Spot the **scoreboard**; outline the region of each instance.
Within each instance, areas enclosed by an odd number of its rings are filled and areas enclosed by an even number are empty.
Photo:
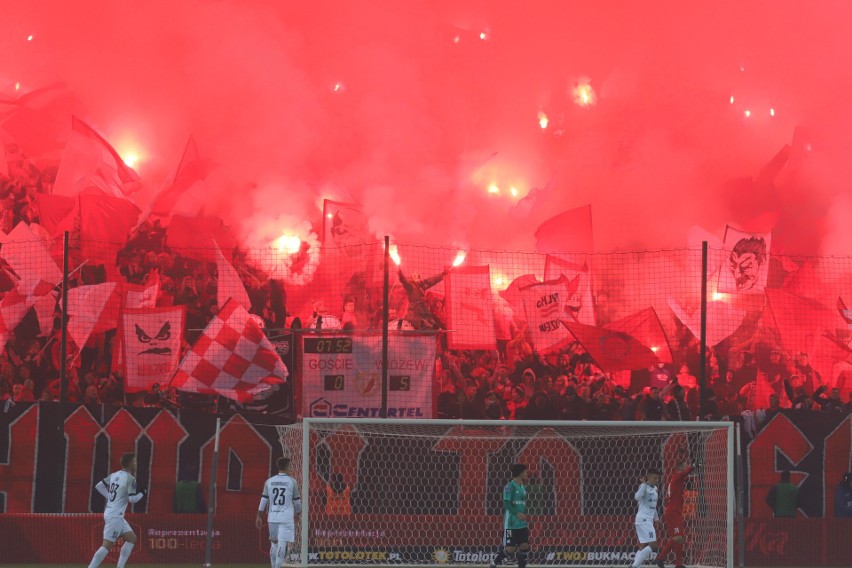
[[[379,417],[381,407],[382,353],[380,335],[315,336],[303,335],[302,340],[303,363],[302,368],[303,415],[309,417]],[[432,418],[432,386],[434,382],[435,352],[435,338],[431,336],[414,336],[393,334],[389,337],[388,356],[388,417]]]

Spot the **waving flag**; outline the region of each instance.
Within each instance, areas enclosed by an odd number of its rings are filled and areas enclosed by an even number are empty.
[[[217,243],[216,246],[216,252],[218,276],[217,287],[217,305],[222,306],[231,298],[246,309],[251,309],[251,304],[250,299],[239,275],[234,267],[224,256]]]
[[[536,243],[535,247],[538,252],[544,253],[563,252],[594,253],[591,204],[565,211],[543,222],[535,232]]]
[[[584,325],[574,322],[563,322],[568,331],[575,337],[601,369],[608,371],[631,370],[646,369],[657,362],[657,356],[653,351],[628,333],[600,327]]]
[[[156,195],[150,209],[150,214],[164,217],[170,214],[174,206],[183,194],[197,182],[203,180],[209,171],[210,165],[201,158],[195,140],[191,136],[187,143],[173,180]]]
[[[626,317],[612,322],[603,327],[609,329],[626,333],[651,349],[660,361],[671,364],[673,360],[669,342],[658,316],[653,307],[649,307]]]
[[[93,334],[100,333],[117,328],[121,296],[117,291],[117,282],[107,282],[102,284],[82,286],[70,289],[68,293],[68,311],[69,319],[67,329],[69,334],[78,348],[82,349]]]
[[[5,347],[9,337],[10,332],[15,329],[32,305],[28,300],[27,296],[23,295],[16,288],[6,293],[6,294],[0,302],[0,348]]]
[[[562,325],[568,292],[568,283],[565,278],[532,285],[522,289],[521,295],[529,331],[532,337],[532,341],[538,353],[545,353],[559,349],[572,340],[571,336],[567,329]]]
[[[125,164],[113,147],[90,126],[76,117],[72,117],[72,129],[59,167],[52,194],[59,195],[73,196],[88,187],[94,187],[113,197],[122,198],[139,189],[140,179],[134,170]]]
[[[20,223],[7,235],[0,233],[0,241],[2,245],[0,255],[12,268],[19,279],[17,286],[20,293],[25,296],[43,296],[55,287],[62,279],[62,273],[50,253],[50,242],[35,234],[26,223]]]
[[[181,348],[183,337],[185,306],[162,308],[124,309],[122,315],[121,335],[124,355],[126,379],[125,389],[132,392],[148,390],[153,383],[165,384],[173,376],[180,362]]]
[[[552,255],[546,255],[544,274],[546,281],[556,280],[562,277],[566,278],[568,287],[565,303],[565,310],[564,317],[566,321],[592,325],[596,324],[591,284],[591,276],[588,264],[580,264]]]
[[[472,349],[493,350],[496,346],[496,337],[494,323],[494,311],[490,283],[490,270],[488,266],[456,267],[445,278],[447,306],[448,347],[453,350]]]
[[[245,308],[230,299],[207,326],[199,339],[186,354],[172,380],[171,385],[185,391],[219,395],[242,402],[251,400],[270,388],[274,384],[284,382],[289,373],[269,340],[265,337],[259,323],[249,315]]]

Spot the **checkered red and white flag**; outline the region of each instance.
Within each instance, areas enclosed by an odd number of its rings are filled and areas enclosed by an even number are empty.
[[[275,384],[284,382],[288,376],[288,370],[263,332],[259,323],[237,302],[232,299],[227,301],[220,311],[207,326],[199,339],[184,357],[170,385],[184,391],[219,395],[242,402],[251,400]]]

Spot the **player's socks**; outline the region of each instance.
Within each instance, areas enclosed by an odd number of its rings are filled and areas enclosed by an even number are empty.
[[[276,562],[278,547],[277,543],[271,541],[270,554],[270,560],[271,568],[276,568]]]
[[[123,568],[127,562],[135,543],[125,542],[120,550],[119,559],[117,563],[117,568]]]
[[[526,551],[518,551],[517,554],[518,564],[518,568],[525,568],[527,563],[528,552]]]
[[[102,562],[104,558],[108,555],[109,551],[102,546],[95,553],[90,563],[89,568],[97,568]]]
[[[287,551],[287,543],[282,543],[284,544],[279,544],[276,556],[276,564],[275,568],[280,568],[284,563]]]
[[[653,549],[649,546],[647,546],[642,549],[636,554],[635,559],[633,563],[633,568],[640,568],[651,554],[653,554]]]
[[[663,546],[656,558],[656,561],[664,561],[666,558],[674,543],[672,540],[668,540]]]
[[[491,564],[491,566],[500,566],[506,558],[507,556],[504,550],[502,549],[501,549]]]
[[[675,564],[682,567],[684,558],[683,543],[675,543],[673,547],[675,555]]]

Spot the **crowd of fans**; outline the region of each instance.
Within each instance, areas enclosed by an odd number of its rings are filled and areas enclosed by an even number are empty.
[[[754,412],[761,422],[783,408],[846,412],[852,410],[852,396],[835,386],[830,387],[809,363],[807,353],[786,354],[775,346],[761,345],[748,351],[709,352],[706,371],[708,384],[701,389],[696,378],[697,350],[694,342],[676,354],[678,365],[662,363],[648,369],[626,373],[604,373],[578,343],[547,356],[536,354],[525,330],[509,323],[499,334],[497,348],[494,352],[448,351],[444,333],[443,298],[431,290],[447,272],[422,279],[416,273],[407,276],[400,271],[391,291],[390,330],[430,329],[437,331],[437,417],[465,419],[608,420],[677,420],[720,419]],[[217,312],[217,262],[169,247],[166,228],[156,219],[140,223],[116,257],[116,268],[126,283],[146,285],[158,281],[157,306],[186,306],[184,351],[192,344]],[[356,274],[345,287],[338,306],[329,306],[323,301],[313,301],[312,312],[289,318],[283,282],[268,277],[249,262],[243,251],[235,248],[230,259],[251,298],[250,312],[263,319],[266,329],[309,329],[342,330],[381,329],[383,318],[380,292]],[[217,407],[209,397],[194,397],[157,384],[147,393],[126,393],[122,374],[113,366],[116,330],[96,334],[79,350],[69,341],[66,362],[68,387],[64,397],[72,403],[193,408],[212,411]],[[53,401],[60,399],[61,323],[57,291],[57,303],[52,329],[42,329],[32,309],[11,332],[0,354],[0,400],[18,402]],[[50,190],[54,173],[40,170],[24,160],[9,162],[10,177],[0,177],[0,225],[7,234],[17,223],[38,223],[37,195]],[[107,267],[86,265],[70,275],[70,287],[102,283],[107,279]],[[0,260],[0,298],[15,287],[16,278],[13,269]]]
[[[559,420],[719,420],[750,413],[757,413],[761,423],[783,408],[807,409],[831,412],[852,412],[852,395],[842,401],[839,388],[822,385],[820,375],[809,365],[807,355],[802,352],[791,361],[783,361],[780,351],[773,350],[765,363],[756,364],[754,357],[747,353],[739,356],[735,367],[719,369],[720,358],[711,351],[707,367],[708,385],[702,389],[687,363],[679,364],[676,374],[670,364],[661,363],[648,369],[628,373],[606,373],[599,369],[580,345],[576,342],[560,353],[547,356],[529,355],[508,364],[493,353],[446,352],[441,356],[440,389],[436,412],[440,418]]]

